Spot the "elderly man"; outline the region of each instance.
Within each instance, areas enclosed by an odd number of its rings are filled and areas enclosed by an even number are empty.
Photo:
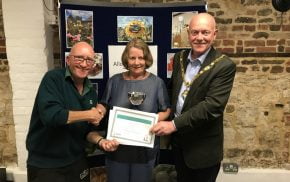
[[[79,42],[74,45],[71,50],[69,55],[66,59],[67,67],[62,69],[55,69],[46,73],[41,82],[35,101],[32,113],[26,144],[28,152],[27,166],[28,178],[28,182],[85,182],[89,181],[89,171],[86,159],[85,146],[87,137],[93,143],[100,144],[102,137],[96,132],[91,130],[90,124],[98,125],[104,114],[105,108],[101,104],[97,104],[97,97],[96,93],[87,77],[89,73],[95,65],[94,54],[93,48],[87,42]],[[108,143],[105,147],[103,140],[104,149],[112,151],[117,144],[115,141],[105,141]]]
[[[172,110],[173,120],[170,122],[166,121],[162,121],[156,124],[150,131],[158,135],[165,135],[172,134],[172,140],[171,140],[177,173],[177,178],[178,182],[186,182],[190,181],[201,182],[214,182],[219,172],[221,160],[223,159],[223,112],[227,103],[232,88],[236,70],[236,66],[227,56],[223,55],[213,48],[212,46],[217,34],[216,23],[214,18],[210,15],[206,13],[201,13],[193,16],[190,22],[188,30],[188,39],[191,46],[191,50],[183,50],[175,54],[174,59],[173,71],[169,87],[171,95]]]

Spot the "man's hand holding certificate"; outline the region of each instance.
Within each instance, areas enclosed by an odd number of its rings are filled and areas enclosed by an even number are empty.
[[[141,146],[153,148],[155,137],[155,135],[150,132],[150,128],[157,123],[158,119],[158,114],[145,112],[129,109],[118,107],[112,107],[114,108],[110,111],[108,128],[107,139],[115,139],[121,144],[128,145]]]

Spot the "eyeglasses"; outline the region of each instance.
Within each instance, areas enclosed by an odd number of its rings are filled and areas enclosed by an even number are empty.
[[[207,36],[211,34],[213,32],[206,30],[200,30],[202,31],[195,30],[191,30],[190,33],[192,36],[197,36],[200,32],[203,36]]]
[[[75,55],[69,55],[72,56],[74,58],[74,62],[77,64],[80,64],[84,62],[85,61],[87,62],[85,63],[89,66],[91,66],[95,64],[96,63],[95,59],[88,57],[84,58],[86,57]]]

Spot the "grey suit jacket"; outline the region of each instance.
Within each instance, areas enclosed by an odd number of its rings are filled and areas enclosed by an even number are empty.
[[[174,118],[174,120],[177,130],[172,136],[172,146],[181,148],[183,152],[185,162],[187,166],[193,169],[209,167],[219,163],[223,158],[223,113],[232,89],[236,68],[236,66],[226,55],[222,60],[218,62],[209,70],[205,72],[194,81],[186,98],[180,116]],[[180,51],[174,55],[174,63],[172,77],[169,83],[169,90],[172,106],[172,115],[175,111],[179,92],[183,81],[181,76],[180,61]],[[204,62],[201,66],[201,70],[212,62],[222,55],[212,47]],[[187,58],[190,50],[183,52],[183,63],[185,70],[188,63]]]

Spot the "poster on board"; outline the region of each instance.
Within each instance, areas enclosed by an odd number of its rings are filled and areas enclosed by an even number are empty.
[[[198,13],[198,11],[191,11],[189,12],[172,12],[172,33],[171,38],[172,36],[171,43],[171,47],[172,49],[181,48],[190,48],[190,45],[188,41],[188,35],[187,31],[189,23],[190,20],[193,15]]]
[[[173,60],[174,56],[175,53],[167,53],[167,78],[171,78],[172,73],[173,69],[173,64],[174,58]]]
[[[127,42],[134,38],[140,38],[146,42],[153,42],[153,16],[117,16],[117,36],[118,42]]]
[[[93,11],[75,10],[66,9],[65,12],[66,32],[66,48],[71,48],[75,43],[80,41],[84,41],[88,43],[93,47],[94,47],[93,25]]]

